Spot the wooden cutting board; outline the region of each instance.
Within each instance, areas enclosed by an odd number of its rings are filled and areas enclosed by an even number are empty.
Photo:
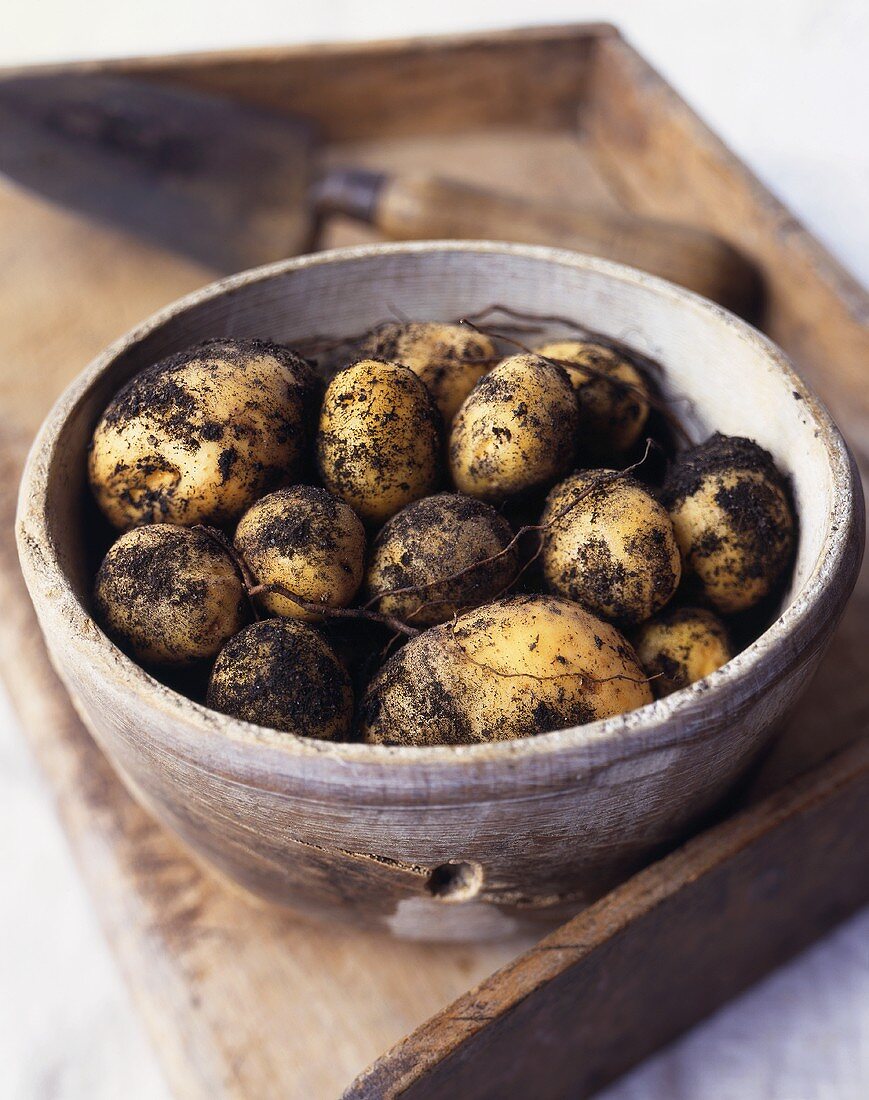
[[[302,924],[256,905],[202,869],[128,797],[77,718],[50,667],[19,574],[12,541],[15,484],[27,444],[55,395],[102,347],[157,307],[212,278],[210,272],[0,186],[0,600],[0,664],[25,732],[48,780],[76,857],[174,1090],[180,1096],[266,1098],[386,1097],[583,1096],[689,1025],[869,898],[864,806],[869,789],[869,581],[864,577],[834,646],[794,724],[722,822],[630,881],[535,947],[521,941],[470,947],[428,947]],[[827,397],[862,456],[869,455],[867,298],[610,28],[567,28],[420,43],[273,51],[138,62],[130,66],[145,75],[209,87],[317,117],[328,137],[325,159],[394,167],[449,165],[454,175],[559,200],[580,192],[605,206],[625,200],[649,213],[684,216],[736,237],[769,274],[770,299],[764,323]],[[368,232],[334,224],[323,243],[363,239]],[[395,87],[412,72],[426,96],[395,99]],[[352,1086],[353,1077],[395,1044],[400,1044]],[[526,94],[502,95],[507,75]]]

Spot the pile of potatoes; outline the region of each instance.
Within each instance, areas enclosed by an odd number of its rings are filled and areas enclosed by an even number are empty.
[[[117,536],[102,560],[94,584],[94,612],[107,633],[136,660],[176,684],[198,685],[209,707],[258,725],[309,737],[408,745],[461,744],[523,737],[623,713],[700,680],[730,659],[745,613],[773,598],[793,556],[794,518],[786,484],[769,454],[749,439],[716,435],[660,464],[644,463],[661,398],[641,359],[610,343],[564,338],[518,354],[473,327],[435,322],[379,325],[357,343],[349,361],[330,373],[285,346],[222,338],[193,347],[140,372],[116,395],[96,425],[89,451],[89,479],[96,502]]]

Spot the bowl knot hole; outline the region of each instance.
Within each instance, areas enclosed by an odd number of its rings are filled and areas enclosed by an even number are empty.
[[[474,861],[451,860],[433,868],[426,879],[426,888],[430,895],[438,900],[446,902],[462,902],[470,900],[477,896],[482,888],[484,878],[482,865]]]

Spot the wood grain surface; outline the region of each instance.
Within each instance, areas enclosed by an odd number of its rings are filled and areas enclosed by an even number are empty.
[[[185,1097],[335,1097],[364,1065],[528,945],[512,943],[472,948],[427,948],[297,923],[252,905],[200,868],[126,794],[73,712],[47,660],[18,571],[11,536],[14,488],[26,444],[57,392],[100,349],[157,307],[208,280],[212,274],[0,186],[0,488],[0,661],[26,735],[46,775],[80,866],[176,1094]],[[348,47],[359,77],[326,94],[323,74],[335,72],[335,54],[325,49],[138,63],[156,76],[240,93],[251,100],[321,111],[329,133],[353,143],[326,148],[336,163],[350,155],[378,167],[409,167],[451,156],[458,178],[495,184],[509,172],[517,185],[553,200],[577,187],[614,208],[622,195],[642,210],[667,216],[686,211],[695,222],[736,234],[764,264],[770,286],[765,324],[813,379],[866,455],[865,296],[624,45],[606,37],[615,59],[591,74],[600,35],[550,32],[485,44]],[[761,802],[729,832],[706,834],[581,915],[583,941],[575,924],[555,935],[555,950],[518,958],[504,976],[426,1027],[355,1086],[355,1095],[439,1095],[408,1068],[413,1050],[459,1096],[460,1065],[486,1055],[490,1081],[503,1080],[505,1057],[524,1073],[543,1058],[553,1073],[549,1095],[578,1095],[620,1071],[838,919],[855,903],[867,866],[840,844],[864,794],[865,751],[859,746],[796,786]],[[756,799],[866,734],[869,711],[869,585],[864,572],[860,587],[798,718],[753,780],[747,797]],[[529,1043],[519,1007],[535,1018],[533,993],[549,978],[557,979],[552,1002],[580,1020],[570,1049]],[[723,961],[740,973],[708,985],[709,948],[697,934],[732,890],[742,922]],[[353,90],[376,85],[382,72],[416,71],[422,63],[429,82],[425,103],[368,100]],[[620,1015],[612,992],[595,1028],[597,993],[633,959],[637,963],[631,1016]],[[522,95],[503,99],[500,72],[466,66],[467,50],[505,57],[523,69]],[[686,954],[643,971],[642,960],[668,940],[659,918],[670,912],[685,930]],[[832,846],[830,867],[798,863],[809,892],[780,875],[794,854],[819,850],[818,835]],[[485,1037],[483,997],[506,1015],[489,1048],[464,1044]],[[327,227],[328,244],[366,239],[370,231],[342,223]],[[714,887],[706,895],[689,892],[698,880]],[[588,125],[582,141],[574,129],[578,116]],[[467,155],[482,139],[485,157]],[[650,1032],[645,1028],[675,1002]]]

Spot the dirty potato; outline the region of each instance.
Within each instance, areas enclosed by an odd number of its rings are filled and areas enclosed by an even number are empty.
[[[652,694],[632,647],[612,625],[605,623],[570,601],[545,596],[519,595],[489,604],[419,634],[387,662],[370,686],[362,705],[362,736],[370,743],[410,745],[460,744],[513,739],[582,724],[628,711],[652,701]]]
[[[536,355],[522,354],[506,358],[477,383],[453,420],[449,446],[450,468],[455,485],[463,493],[491,503],[498,503],[546,488],[569,471],[574,459],[578,415],[575,393],[566,372]]]
[[[648,418],[650,396],[646,380],[634,364],[624,355],[608,347],[588,341],[561,341],[549,343],[538,349],[539,354],[559,361],[568,373],[577,395],[578,407],[578,451],[592,462],[610,459],[628,452],[638,441]]]
[[[281,731],[324,740],[341,739],[349,733],[353,709],[353,692],[346,672],[332,648],[316,629],[296,619],[278,618],[255,623],[231,638],[220,652],[211,675],[207,698],[210,707],[246,722]]]
[[[416,625],[431,625],[451,619],[456,613],[489,601],[502,593],[515,577],[518,564],[510,524],[491,505],[460,494],[442,493],[413,503],[394,516],[382,529],[375,540],[366,580],[366,599],[376,599],[376,609]]]
[[[686,568],[715,608],[727,615],[749,609],[770,592],[792,558],[795,536],[794,518],[784,480],[770,454],[750,439],[715,434],[708,441],[685,452],[671,469],[664,488],[664,499],[671,517]]]
[[[733,655],[727,630],[723,622],[712,612],[701,608],[683,607],[673,610],[669,610],[643,624],[638,630],[634,639],[635,650],[657,697],[663,697],[702,679],[726,663]]]
[[[441,420],[427,389],[414,372],[402,365],[367,358],[348,367],[335,376],[327,388],[321,412],[317,440],[317,462],[321,479],[331,493],[348,504],[366,523],[381,524],[411,502],[436,490],[441,474]]]
[[[98,504],[111,523],[121,529],[154,522],[225,525],[234,521],[261,494],[292,479],[298,473],[307,441],[305,414],[315,382],[309,365],[289,349],[260,341],[214,340],[175,355],[137,374],[112,400],[95,429],[89,451],[89,479]]]
[[[214,657],[227,639],[243,627],[249,611],[242,579],[234,562],[226,551],[204,532],[166,524],[156,524],[127,531],[110,547],[97,573],[94,596],[97,616],[111,638],[145,665],[183,668]]]
[[[351,603],[363,578],[366,541],[364,527],[352,509],[320,487],[298,485],[278,490],[255,503],[241,518],[235,534],[235,547],[243,557],[257,585],[277,585],[293,593],[303,601],[331,608],[346,607]],[[257,596],[258,603],[270,614],[316,620],[320,617],[277,591],[265,591]]]
[[[490,338],[465,326],[438,322],[410,322],[381,324],[370,335],[365,344],[365,352],[375,359],[398,362],[414,371],[426,385],[442,416],[445,424],[449,424],[477,381],[493,364],[496,358],[496,347]]]
[[[549,494],[541,520],[544,529],[541,559],[546,585],[551,591],[580,603],[594,613],[622,625],[636,624],[649,618],[673,597],[681,577],[681,561],[673,526],[664,507],[635,479],[607,469],[578,472],[556,486]]]

